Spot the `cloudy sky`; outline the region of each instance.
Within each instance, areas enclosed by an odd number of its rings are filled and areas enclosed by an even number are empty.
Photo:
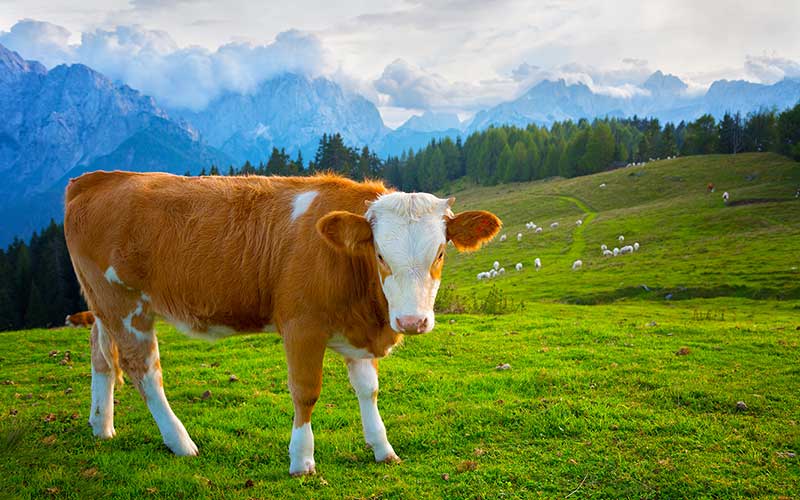
[[[590,1],[438,0],[376,0],[267,2],[188,0],[93,0],[0,0],[0,43],[50,67],[63,62],[82,62],[155,97],[166,106],[199,109],[224,91],[250,91],[261,81],[286,70],[313,76],[326,75],[375,102],[390,127],[425,109],[457,113],[464,118],[483,108],[513,98],[545,77],[585,82],[597,92],[626,96],[639,93],[642,81],[656,69],[681,76],[698,93],[713,80],[723,78],[772,83],[784,77],[800,77],[800,37],[796,23],[800,17],[800,1],[675,1],[653,0]]]

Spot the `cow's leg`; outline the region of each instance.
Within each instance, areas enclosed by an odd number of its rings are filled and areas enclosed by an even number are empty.
[[[350,382],[358,397],[361,415],[364,438],[366,442],[372,449],[377,462],[396,462],[400,460],[388,441],[385,427],[378,410],[377,401],[379,385],[378,380],[378,361],[373,359],[346,359]]]
[[[322,379],[322,367],[325,349],[325,341],[313,338],[308,330],[302,332],[299,328],[284,329],[284,345],[287,358],[289,386],[294,406],[293,426],[289,448],[290,460],[290,475],[297,476],[315,473],[314,440],[311,424],[311,416],[315,405],[320,395]]]
[[[116,348],[108,334],[103,328],[102,322],[98,319],[91,328],[91,372],[92,376],[91,389],[91,407],[89,417],[89,424],[92,428],[94,435],[102,439],[108,439],[116,436],[113,419],[114,413],[114,390],[115,382],[119,374],[119,369]]]
[[[167,400],[164,390],[157,339],[153,327],[153,318],[145,295],[143,295],[120,321],[121,328],[116,337],[122,368],[130,377],[145,401],[161,433],[164,444],[178,456],[190,456],[198,454],[198,449],[181,422],[174,414]]]

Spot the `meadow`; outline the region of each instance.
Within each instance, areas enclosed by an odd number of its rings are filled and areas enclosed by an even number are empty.
[[[288,446],[292,412],[280,339],[276,334],[239,336],[212,344],[184,337],[166,323],[158,324],[166,391],[175,410],[202,451],[199,457],[184,460],[170,455],[137,391],[129,383],[116,391],[116,439],[96,442],[87,426],[90,377],[88,332],[77,328],[0,333],[0,497],[21,498],[796,498],[800,493],[800,255],[800,201],[793,196],[800,183],[800,164],[774,154],[678,158],[579,178],[489,187],[453,186],[457,209],[485,208],[502,217],[508,241],[496,240],[475,254],[448,253],[443,286],[448,286],[434,332],[407,340],[381,363],[380,405],[390,441],[404,462],[394,465],[375,464],[362,439],[358,404],[338,354],[327,354],[322,395],[314,415],[317,475],[298,479],[288,477]],[[618,246],[617,235],[642,245],[633,255],[602,257],[599,245]],[[490,293],[502,304],[503,314],[474,314]],[[475,279],[498,259],[507,274],[487,282]],[[541,235],[524,228],[528,220],[545,227]],[[584,261],[582,270],[570,270],[575,258]],[[723,205],[721,192],[731,192],[731,203]],[[705,193],[708,181],[717,184],[716,193]],[[539,272],[532,268],[536,256],[544,263]]]

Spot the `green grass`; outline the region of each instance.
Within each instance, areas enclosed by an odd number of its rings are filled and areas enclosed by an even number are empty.
[[[129,383],[116,391],[116,439],[96,442],[87,425],[91,376],[87,330],[33,330],[0,334],[0,379],[14,383],[0,385],[0,498],[119,498],[565,498],[794,498],[800,488],[800,399],[799,202],[790,199],[800,181],[799,165],[769,154],[672,160],[583,178],[457,191],[457,209],[484,207],[503,217],[510,239],[472,255],[449,254],[445,278],[460,294],[482,296],[491,286],[474,278],[498,259],[509,271],[493,283],[502,295],[525,303],[517,312],[496,316],[439,314],[433,333],[409,339],[381,364],[381,409],[392,445],[404,461],[397,465],[375,464],[363,442],[357,404],[342,361],[332,352],[326,359],[323,392],[313,417],[318,475],[296,480],[288,476],[288,447],[292,410],[279,336],[268,334],[238,337],[211,344],[183,337],[167,324],[158,324],[166,390],[174,409],[202,451],[198,458],[176,458],[167,451],[145,406]],[[611,259],[600,257],[599,245],[621,234],[643,244],[640,253]],[[720,200],[725,189],[733,198],[785,198],[791,201],[725,207]],[[547,228],[537,237],[523,227],[529,219]],[[584,270],[573,272],[569,267],[575,258],[584,260]],[[714,196],[703,193],[709,180],[719,187]],[[536,255],[545,262],[541,272],[531,269]],[[518,260],[527,266],[520,274],[512,270]],[[553,220],[562,222],[558,231],[548,230]],[[510,363],[509,371],[494,370],[500,363]],[[737,410],[736,401],[745,401],[747,410]],[[61,365],[66,349],[72,360]]]

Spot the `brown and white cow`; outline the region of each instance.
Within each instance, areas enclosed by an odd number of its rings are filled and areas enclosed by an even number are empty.
[[[213,339],[241,332],[278,331],[283,337],[295,414],[290,444],[290,474],[297,475],[315,472],[311,414],[321,390],[323,357],[327,347],[343,355],[360,405],[364,436],[378,462],[399,460],[389,442],[377,406],[377,359],[387,355],[405,334],[428,333],[434,326],[433,306],[439,285],[447,241],[460,250],[475,250],[498,233],[501,223],[492,213],[481,211],[451,212],[452,199],[440,199],[430,194],[393,192],[376,182],[358,183],[327,174],[308,178],[220,177],[189,178],[158,173],[92,172],[71,181],[66,192],[65,233],[73,265],[96,321],[92,329],[92,401],[89,422],[96,437],[113,438],[113,389],[124,370],[145,399],[167,445],[176,455],[196,455],[199,450],[171,409],[163,389],[158,346],[153,326],[155,314],[162,316],[190,335]]]
[[[65,319],[65,326],[74,327],[91,327],[95,320],[93,313],[90,311],[85,311],[77,313],[71,315],[67,315]]]

